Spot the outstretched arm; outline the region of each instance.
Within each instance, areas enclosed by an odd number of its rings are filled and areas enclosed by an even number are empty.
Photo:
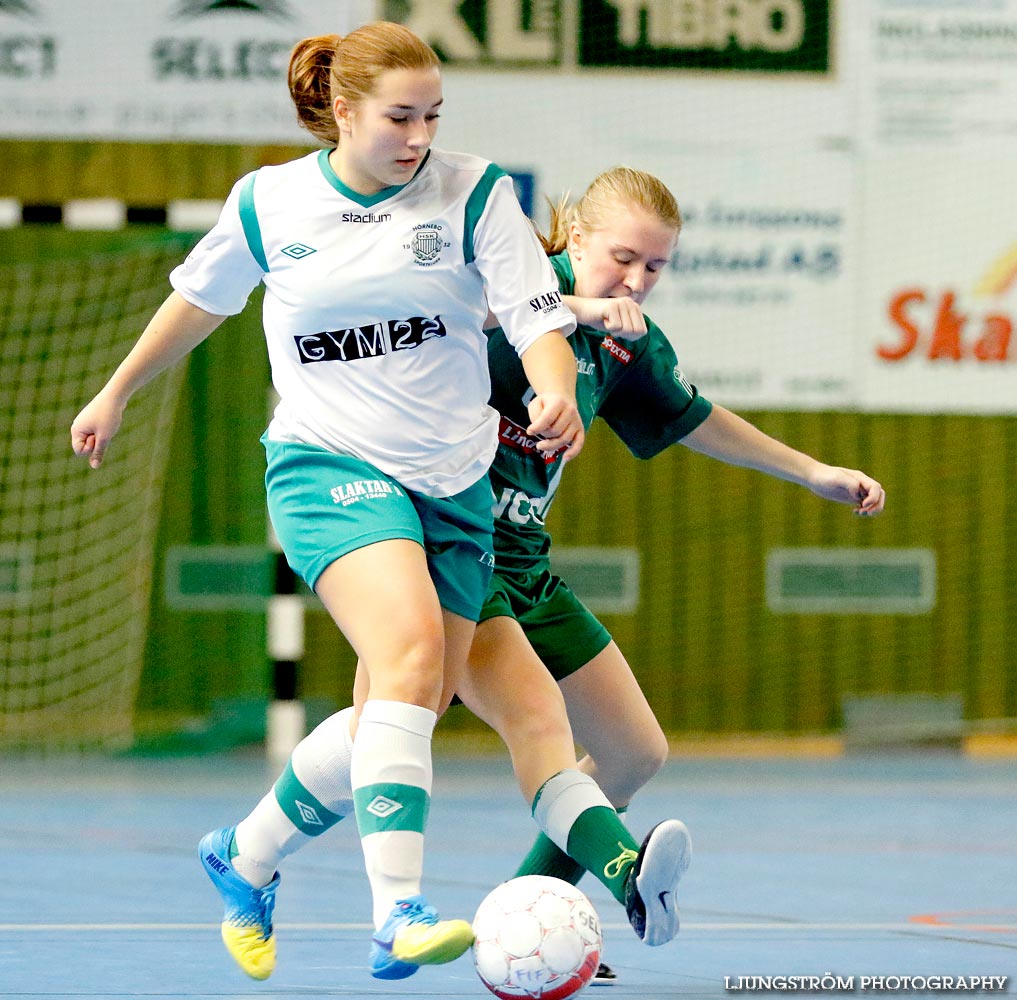
[[[816,495],[829,500],[853,506],[857,514],[871,516],[882,512],[885,501],[885,492],[879,483],[861,471],[827,465],[789,447],[766,434],[742,418],[715,403],[709,416],[681,441],[691,449],[730,464],[753,469],[806,487]]]
[[[109,443],[120,427],[124,410],[133,394],[163,371],[184,357],[215,330],[226,317],[209,313],[191,304],[174,290],[159,308],[132,349],[100,392],[85,406],[71,425],[71,446],[75,454],[88,457],[92,469],[100,466]]]

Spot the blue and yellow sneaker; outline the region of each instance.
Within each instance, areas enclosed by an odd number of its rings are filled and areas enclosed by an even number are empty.
[[[656,825],[646,836],[636,859],[627,875],[625,904],[630,923],[640,938],[651,947],[667,943],[677,935],[679,928],[679,917],[676,896],[677,884],[689,867],[692,852],[691,837],[684,823],[678,820],[667,820]]]
[[[281,878],[277,872],[270,883],[262,888],[255,888],[234,870],[231,863],[230,852],[235,828],[231,827],[214,831],[206,835],[199,844],[199,854],[203,867],[225,903],[225,911],[221,929],[223,941],[228,951],[243,971],[254,979],[263,980],[270,976],[275,967],[276,951],[272,923],[275,895]]]
[[[371,973],[374,978],[391,980],[406,978],[416,972],[420,965],[444,964],[461,956],[474,943],[474,935],[470,924],[463,920],[439,921],[437,912],[421,894],[397,902],[385,923],[373,936],[370,954]]]

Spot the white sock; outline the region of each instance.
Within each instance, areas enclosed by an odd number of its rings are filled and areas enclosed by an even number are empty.
[[[362,712],[352,755],[352,783],[357,821],[373,897],[373,917],[376,928],[381,928],[397,901],[419,894],[423,862],[423,844],[432,783],[431,738],[437,717],[433,711],[407,703],[369,699]]]
[[[329,717],[311,732],[295,749],[288,765],[272,789],[236,828],[235,847],[238,852],[232,863],[235,870],[256,887],[264,886],[272,879],[282,859],[291,854],[353,812],[353,795],[350,777],[353,741],[348,730],[355,709],[350,707]]]
[[[594,807],[606,807],[615,812],[603,792],[592,778],[575,769],[565,769],[546,781],[538,792],[533,808],[533,817],[540,829],[563,851],[567,853],[569,835],[576,820],[587,810]]]

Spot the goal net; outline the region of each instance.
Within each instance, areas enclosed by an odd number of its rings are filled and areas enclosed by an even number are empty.
[[[157,379],[134,398],[106,464],[96,472],[70,451],[70,424],[81,406],[104,384],[169,290],[167,275],[186,247],[179,236],[167,234],[86,258],[45,260],[0,268],[0,414],[0,750],[104,750],[130,745],[135,696],[143,662],[155,540],[173,419],[183,379],[183,365]]]

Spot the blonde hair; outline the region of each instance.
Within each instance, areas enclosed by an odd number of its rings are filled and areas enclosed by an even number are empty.
[[[624,166],[617,166],[598,175],[575,204],[570,206],[568,192],[556,204],[549,202],[551,213],[549,234],[545,236],[538,232],[538,237],[546,253],[550,255],[561,253],[568,246],[570,225],[574,222],[587,231],[597,231],[606,228],[620,205],[634,205],[657,217],[666,224],[674,226],[677,235],[683,225],[680,209],[673,195],[663,182],[651,174]]]
[[[390,22],[374,22],[360,27],[344,37],[334,34],[311,37],[298,42],[291,54],[288,71],[288,86],[300,124],[322,143],[333,146],[338,143],[339,134],[333,111],[334,98],[342,96],[352,107],[373,93],[379,76],[390,69],[428,69],[440,66],[435,50],[402,25]]]

